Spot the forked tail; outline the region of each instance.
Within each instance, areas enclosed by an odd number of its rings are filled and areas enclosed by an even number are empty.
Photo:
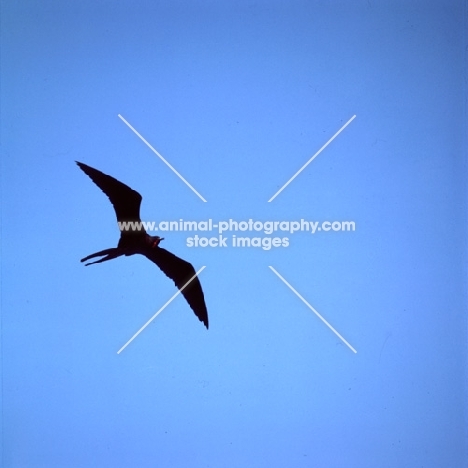
[[[104,257],[100,259],[93,262],[84,263],[86,267],[87,266],[98,263],[101,263],[105,261],[111,260],[120,256],[125,255],[125,250],[117,248],[110,248],[92,254],[85,257],[80,262],[85,262],[90,259],[103,256]]]

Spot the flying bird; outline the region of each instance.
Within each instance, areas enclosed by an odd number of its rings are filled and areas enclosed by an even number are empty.
[[[103,250],[87,256],[80,261],[85,262],[94,258],[103,257],[96,261],[85,263],[86,266],[110,260],[124,255],[126,256],[141,254],[157,265],[165,275],[172,279],[200,321],[208,328],[208,315],[202,288],[193,265],[158,246],[164,238],[148,235],[141,224],[140,211],[142,196],[136,191],[116,179],[80,162],[76,162],[83,172],[88,175],[91,179],[108,197],[114,208],[118,223],[133,223],[134,229],[120,230],[120,238],[117,247]]]

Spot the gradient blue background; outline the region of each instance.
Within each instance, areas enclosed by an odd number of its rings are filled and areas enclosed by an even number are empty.
[[[466,30],[464,1],[272,1],[72,2],[2,1],[2,229],[3,467],[45,467],[389,467],[459,468],[468,465],[466,386],[466,172],[464,95]],[[356,221],[355,233],[294,234],[290,247],[266,251],[258,249],[191,249],[185,246],[186,233],[168,234],[162,246],[205,269],[201,276],[210,316],[210,328],[207,332],[179,296],[120,356],[116,352],[175,291],[174,285],[143,257],[124,258],[84,269],[79,258],[116,244],[118,236],[111,204],[74,163],[77,159],[124,181],[143,195],[142,216],[146,220],[203,219]],[[272,264],[359,352],[353,355],[268,269]],[[119,112],[209,200],[204,204],[121,122]],[[355,113],[357,119],[271,204],[267,200]]]

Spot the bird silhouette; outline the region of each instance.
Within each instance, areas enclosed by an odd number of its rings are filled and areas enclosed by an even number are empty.
[[[80,261],[85,262],[94,258],[103,257],[96,261],[85,263],[86,266],[110,260],[124,255],[126,256],[141,254],[157,265],[165,275],[172,279],[200,321],[208,328],[208,315],[202,288],[193,266],[188,262],[176,256],[158,245],[164,238],[148,235],[141,224],[140,213],[140,208],[142,197],[139,193],[116,179],[100,171],[80,162],[75,162],[108,197],[114,208],[119,226],[123,223],[133,223],[133,229],[120,229],[120,238],[117,247],[103,250],[87,256]]]

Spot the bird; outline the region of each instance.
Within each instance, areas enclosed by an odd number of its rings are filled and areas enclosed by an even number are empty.
[[[119,227],[124,223],[133,223],[134,229],[120,229],[120,238],[116,248],[105,249],[87,256],[81,259],[82,263],[87,262],[84,266],[105,262],[124,255],[129,256],[137,254],[143,255],[158,266],[163,273],[173,281],[195,314],[208,330],[209,326],[208,314],[203,291],[198,277],[192,264],[178,257],[159,245],[164,238],[148,235],[142,225],[140,215],[140,206],[143,198],[139,193],[113,177],[106,174],[81,162],[75,161],[79,167],[107,196],[114,208]],[[91,262],[87,261],[98,257],[103,257]]]

